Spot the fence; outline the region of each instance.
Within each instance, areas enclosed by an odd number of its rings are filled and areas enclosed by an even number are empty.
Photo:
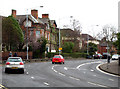
[[[21,59],[26,59],[27,57],[27,52],[16,52],[12,52],[12,56],[16,53],[17,53],[17,56],[23,58]],[[9,53],[11,52],[2,52],[2,60],[6,60],[9,56]],[[32,59],[33,55],[33,53],[32,52],[28,52],[28,58],[31,59]]]

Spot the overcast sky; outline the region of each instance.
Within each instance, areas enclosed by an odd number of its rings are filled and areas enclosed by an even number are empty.
[[[102,27],[107,24],[110,24],[118,28],[118,3],[120,0],[1,0],[0,5],[0,15],[5,16],[11,15],[11,9],[16,9],[17,11],[17,15],[23,15],[27,13],[27,9],[29,9],[28,12],[30,15],[30,10],[33,9],[38,9],[39,13],[39,17],[41,17],[41,14],[46,13],[48,13],[51,20],[56,20],[57,25],[61,27],[62,27],[64,23],[64,25],[69,25],[70,23],[70,16],[73,16],[73,18],[79,20],[82,26],[82,33],[89,33],[93,35],[97,34],[97,32],[101,31]],[[45,6],[42,8],[38,7],[40,6]],[[95,26],[98,25],[100,26]]]

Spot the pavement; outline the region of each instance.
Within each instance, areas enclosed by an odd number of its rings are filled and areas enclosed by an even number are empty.
[[[115,61],[110,63],[106,63],[99,66],[99,68],[103,71],[116,75],[120,76],[120,66],[118,64],[118,60]]]

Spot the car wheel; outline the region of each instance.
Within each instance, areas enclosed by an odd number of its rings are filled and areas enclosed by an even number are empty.
[[[64,65],[64,62],[63,63]]]
[[[8,73],[8,69],[5,68],[5,73]]]
[[[24,74],[24,69],[21,69],[21,74]]]
[[[51,63],[54,64],[54,62]]]

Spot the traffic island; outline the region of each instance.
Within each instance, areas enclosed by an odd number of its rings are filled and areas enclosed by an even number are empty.
[[[100,65],[99,68],[103,71],[116,75],[120,76],[120,66],[118,65],[118,61],[114,61],[116,62],[107,63]]]

